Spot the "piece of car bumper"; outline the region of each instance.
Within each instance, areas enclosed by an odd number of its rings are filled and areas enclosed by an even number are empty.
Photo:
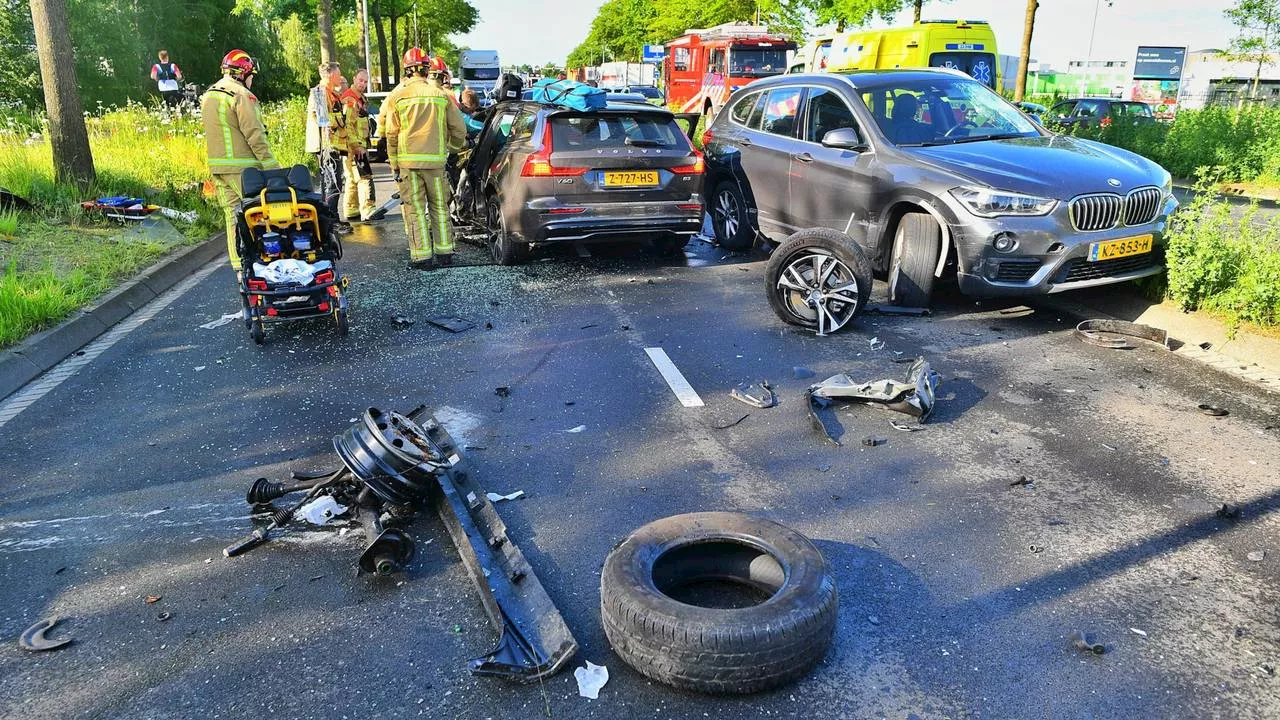
[[[521,213],[522,236],[525,241],[536,244],[602,240],[639,239],[643,236],[668,235],[694,235],[700,231],[702,224],[703,204],[696,196],[687,200],[589,204],[565,204],[551,198],[533,200],[526,204]]]

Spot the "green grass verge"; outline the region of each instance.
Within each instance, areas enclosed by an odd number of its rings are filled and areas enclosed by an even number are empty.
[[[33,212],[0,211],[0,349],[16,343],[28,335],[52,325],[151,264],[174,246],[124,237],[123,227],[85,213],[79,205],[83,200],[116,195],[143,197],[150,203],[198,213],[194,223],[172,221],[189,245],[203,240],[222,228],[222,216],[215,200],[204,196],[204,182],[208,178],[203,131],[200,120],[189,115],[172,115],[162,109],[131,105],[86,118],[97,175],[97,184],[86,193],[54,182],[51,151],[47,139],[31,133],[39,127],[39,119],[0,116],[0,186],[34,203]],[[275,157],[284,165],[315,163],[304,151],[305,100],[300,98],[263,106],[263,117]]]

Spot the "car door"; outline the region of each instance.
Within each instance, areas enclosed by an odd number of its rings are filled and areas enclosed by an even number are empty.
[[[790,192],[791,157],[799,144],[796,136],[800,103],[803,95],[803,86],[774,87],[763,94],[763,103],[757,105],[747,126],[739,130],[737,143],[741,148],[741,165],[748,182],[757,215],[758,225],[762,233],[789,234],[794,230],[787,208]]]
[[[873,181],[876,158],[869,144],[862,150],[831,148],[821,145],[821,139],[830,131],[843,128],[852,128],[865,144],[868,136],[853,113],[851,104],[835,89],[823,87],[809,87],[801,115],[803,120],[798,145],[792,155],[789,195],[789,222],[799,228],[822,227],[849,234],[856,240],[865,244],[865,229],[871,221],[877,204],[873,194],[876,185]]]

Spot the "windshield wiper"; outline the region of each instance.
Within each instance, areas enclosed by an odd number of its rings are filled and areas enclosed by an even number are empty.
[[[1021,133],[1000,133],[995,134],[976,136],[970,136],[962,138],[958,138],[951,141],[954,144],[992,140],[1019,138],[1031,136]]]

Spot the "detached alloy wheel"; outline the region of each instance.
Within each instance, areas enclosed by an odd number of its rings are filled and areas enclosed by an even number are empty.
[[[488,248],[492,258],[495,263],[506,266],[522,263],[528,257],[528,246],[521,243],[516,243],[508,232],[500,201],[497,197],[491,197],[487,199],[486,210],[486,216],[488,236]]]
[[[871,291],[872,279],[871,265],[861,247],[848,237],[834,230],[815,228],[796,233],[782,243],[772,254],[766,268],[766,288],[771,308],[784,322],[814,330],[821,336],[841,330],[865,308]]]
[[[745,200],[736,184],[732,181],[723,181],[716,189],[710,210],[717,241],[724,248],[733,251],[748,250],[753,244],[755,233],[750,227]]]

